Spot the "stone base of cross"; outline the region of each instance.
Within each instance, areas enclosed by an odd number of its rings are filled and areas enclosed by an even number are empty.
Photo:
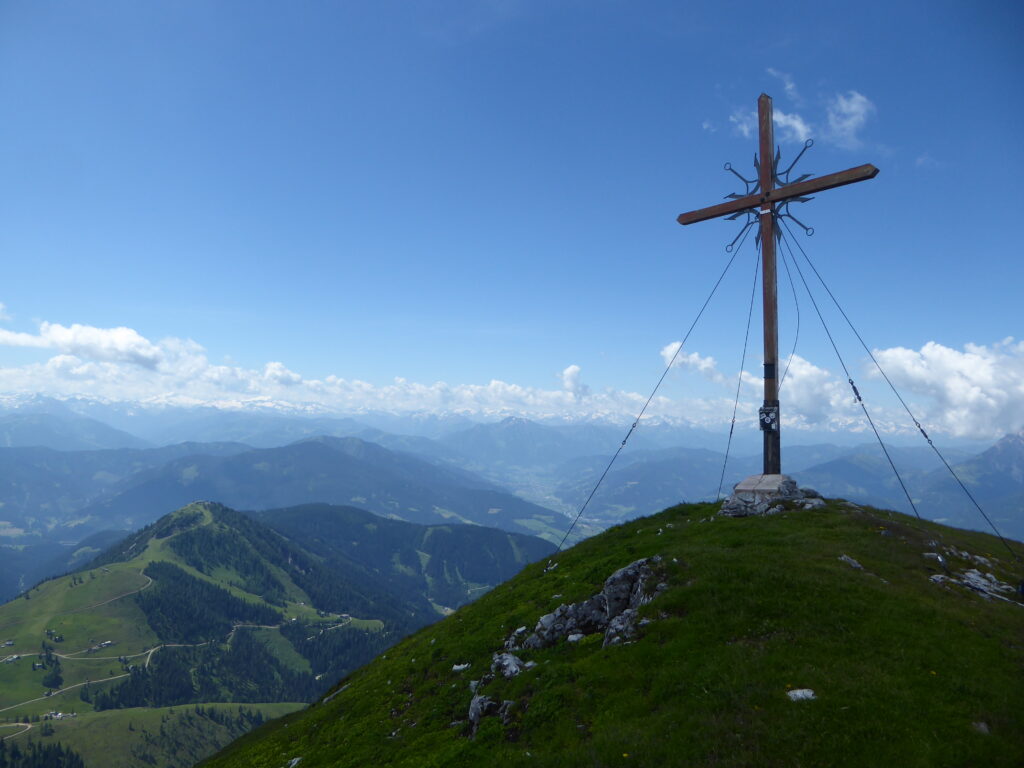
[[[733,493],[723,502],[720,513],[729,516],[738,517],[770,514],[774,511],[781,511],[780,502],[791,501],[806,509],[817,508],[825,505],[817,491],[807,488],[798,488],[797,483],[789,476],[782,474],[761,474],[751,476],[735,485]]]

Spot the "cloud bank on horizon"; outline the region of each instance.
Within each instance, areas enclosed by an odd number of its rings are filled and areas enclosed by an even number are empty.
[[[274,360],[257,369],[212,363],[200,343],[173,337],[154,342],[128,327],[102,328],[78,324],[67,326],[43,321],[35,334],[0,329],[0,346],[43,349],[56,353],[44,361],[0,368],[0,392],[8,394],[40,394],[60,397],[81,396],[115,401],[242,408],[278,406],[341,414],[371,411],[414,412],[456,412],[478,416],[519,415],[536,418],[629,420],[634,418],[646,400],[646,394],[613,389],[592,392],[579,365],[570,365],[558,374],[562,388],[547,389],[494,380],[485,384],[417,383],[399,377],[384,386],[334,375],[309,379]],[[987,440],[1024,429],[1024,342],[1008,338],[991,345],[968,344],[962,351],[931,341],[918,350],[902,348],[877,349],[872,352],[927,429],[961,437]],[[866,426],[844,378],[797,355],[790,361],[782,385],[787,429],[863,430]],[[696,372],[720,391],[721,395],[687,398],[655,397],[647,411],[647,416],[710,429],[721,429],[732,416],[737,373],[723,373],[714,358],[685,350],[677,355],[679,341],[658,350],[664,364]],[[745,370],[740,378],[742,422],[753,421],[761,391],[761,379]],[[906,413],[892,405],[878,407],[868,404],[882,431],[889,433],[913,430]],[[865,367],[867,378],[882,378]]]

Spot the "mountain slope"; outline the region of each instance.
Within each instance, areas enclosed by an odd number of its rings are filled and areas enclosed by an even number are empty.
[[[792,766],[797,765],[1016,766],[1024,762],[1024,686],[1019,685],[1024,664],[1024,608],[1010,586],[988,598],[952,580],[979,567],[1001,582],[1017,585],[1024,574],[992,537],[831,501],[824,509],[742,519],[717,518],[713,505],[686,505],[609,530],[562,553],[548,566],[539,563],[446,620],[420,631],[354,674],[312,707],[250,733],[202,766],[462,766],[493,765]],[[584,600],[602,592],[590,610],[612,605],[618,570],[642,558],[652,573],[645,585],[625,594],[640,596],[634,641],[603,646],[611,634],[583,626]],[[538,637],[555,635],[571,615],[581,634],[531,650],[530,627]],[[526,667],[494,656],[509,644]]]
[[[1004,534],[1017,538],[1024,538],[1024,432],[1005,436],[983,453],[953,466],[959,477]],[[983,524],[973,505],[944,467],[931,473],[925,478],[921,501],[938,517],[942,517],[952,524],[979,527]]]
[[[254,517],[321,558],[331,568],[348,562],[357,563],[373,575],[377,584],[399,592],[425,595],[434,605],[445,609],[463,604],[482,592],[515,575],[526,565],[552,553],[555,547],[542,539],[478,526],[456,525],[422,526],[386,519],[360,509],[317,504],[253,513]]]
[[[150,766],[158,753],[163,766],[173,765],[162,727],[160,750],[148,742],[136,756],[138,737],[127,724],[143,719],[138,710],[228,702],[256,709],[269,702],[302,706],[339,678],[413,630],[440,617],[441,605],[459,606],[554,547],[538,539],[474,526],[441,526],[434,529],[381,518],[364,511],[319,505],[305,510],[277,509],[273,515],[301,532],[308,529],[317,551],[257,521],[218,504],[201,502],[190,505],[123,539],[82,571],[42,583],[0,609],[0,642],[6,642],[0,666],[0,712],[20,723],[51,711],[76,712],[97,728],[77,728],[63,721],[48,725],[69,746],[81,745],[83,756],[99,754],[91,739],[127,730],[116,764]],[[225,723],[196,711],[196,717],[174,720],[181,737],[206,754],[225,742],[226,734],[253,726],[255,715],[236,713]],[[29,731],[14,738],[30,742],[40,734]],[[356,556],[359,540],[366,540],[365,555]]]

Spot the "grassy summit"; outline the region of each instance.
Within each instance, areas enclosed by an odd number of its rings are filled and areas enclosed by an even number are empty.
[[[450,617],[415,634],[352,675],[312,707],[261,727],[202,765],[247,767],[524,765],[670,766],[1016,766],[1024,764],[1024,604],[986,597],[962,586],[929,578],[946,572],[929,552],[941,554],[952,576],[974,567],[1016,587],[1024,573],[993,537],[832,501],[823,511],[792,511],[767,518],[728,519],[715,516],[715,505],[684,505],[614,528],[557,556],[555,569],[541,562]],[[510,679],[486,680],[493,656],[512,632],[563,604],[585,600],[600,590],[607,576],[638,558],[661,555],[656,571],[669,588],[640,610],[647,623],[634,643],[603,648],[601,633],[541,650],[516,651],[518,658],[537,664]],[[474,737],[466,716],[472,696],[470,681],[484,679],[479,692],[511,703],[503,717],[484,717]],[[816,699],[792,702],[787,692],[813,688]],[[988,558],[987,568],[970,556]]]

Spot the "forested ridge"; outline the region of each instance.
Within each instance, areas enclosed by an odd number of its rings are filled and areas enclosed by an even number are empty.
[[[152,629],[162,641],[176,643],[195,643],[224,639],[234,624],[244,622],[267,625],[277,625],[283,620],[282,613],[266,605],[250,602],[234,596],[227,590],[191,576],[181,568],[169,562],[159,561],[148,564],[143,573],[154,580],[153,586],[138,593],[134,598],[144,612]]]
[[[212,645],[163,649],[155,655],[148,667],[135,666],[130,668],[129,679],[118,687],[93,691],[86,685],[80,695],[82,701],[91,702],[96,710],[141,707],[156,707],[228,701],[257,703],[271,701],[309,701],[319,690],[313,674],[298,672],[284,665],[247,631],[238,631],[226,648]]]

